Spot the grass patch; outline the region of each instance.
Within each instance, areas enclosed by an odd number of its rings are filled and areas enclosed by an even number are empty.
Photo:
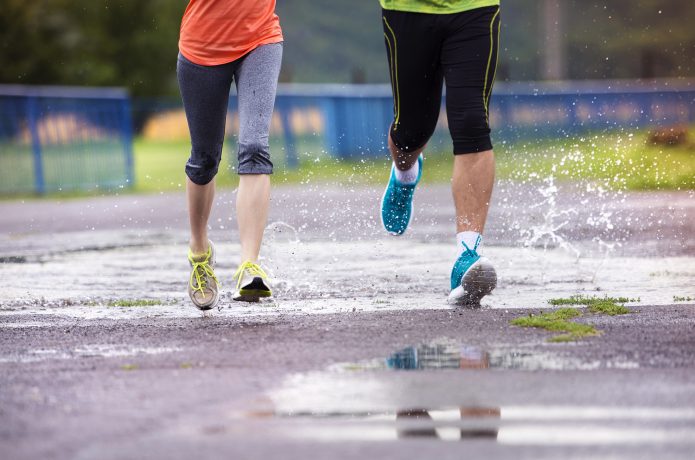
[[[673,296],[673,301],[676,302],[686,302],[695,301],[695,297],[685,296]]]
[[[126,300],[110,301],[107,306],[114,307],[137,307],[150,306],[161,305],[161,302],[157,300],[139,299],[130,299]]]
[[[523,181],[541,181],[552,176],[559,182],[579,182],[595,188],[629,190],[695,190],[695,148],[693,144],[667,147],[650,145],[647,141],[648,129],[631,132],[612,132],[556,139],[498,142],[495,147],[496,155],[496,177],[500,180]],[[299,184],[334,183],[349,186],[367,184],[383,184],[389,179],[390,163],[387,152],[376,157],[339,160],[327,154],[320,136],[306,136],[296,139],[300,167],[293,169],[287,167],[282,139],[272,136],[270,142],[275,171],[271,179],[274,184]],[[46,197],[74,198],[107,193],[149,193],[184,190],[186,179],[184,168],[190,152],[189,140],[157,141],[137,137],[133,144],[135,177],[133,189],[98,189],[49,193]],[[426,183],[448,183],[451,178],[453,158],[448,138],[439,133],[430,141],[422,180]],[[216,182],[219,187],[236,187],[239,179],[234,169],[236,162],[236,142],[227,138]],[[23,190],[11,181],[6,188],[0,187],[0,196],[13,199],[36,197],[29,189]]]
[[[631,310],[621,304],[629,302],[639,302],[640,298],[616,297],[611,297],[607,296],[601,297],[591,296],[575,295],[567,298],[557,298],[549,299],[548,303],[555,306],[566,305],[581,305],[586,306],[591,313],[613,316],[631,313]]]
[[[381,158],[358,160],[339,160],[323,153],[317,147],[317,153],[307,152],[300,153],[300,167],[293,169],[287,167],[284,158],[284,154],[279,146],[270,145],[273,153],[274,172],[271,178],[273,185],[288,184],[335,183],[349,185],[380,184],[387,181],[390,172],[388,159],[386,153]],[[149,141],[138,137],[134,143],[135,192],[151,192],[184,190],[186,178],[184,168],[190,152],[190,144],[186,141]],[[217,185],[221,187],[236,187],[238,183],[238,176],[235,171],[236,151],[232,152],[226,142],[218,173],[215,179]],[[441,155],[435,155],[440,159],[432,161],[432,166],[439,170],[445,167],[439,164],[445,161],[448,163],[452,160]],[[447,165],[448,170],[450,175],[451,166]]]
[[[555,332],[562,332],[566,333],[551,338],[549,341],[574,341],[584,337],[598,335],[600,332],[592,326],[574,322],[567,320],[581,316],[580,310],[569,308],[563,308],[552,312],[535,315],[531,314],[525,317],[517,318],[511,321],[511,324],[515,326],[537,328]]]
[[[667,147],[650,145],[647,141],[647,129],[631,133],[597,134],[541,141],[522,141],[496,144],[497,179],[525,181],[554,177],[559,181],[578,182],[597,182],[599,186],[610,189],[650,190],[661,189],[678,190],[695,189],[695,145]],[[274,184],[285,183],[296,184],[336,182],[349,185],[382,184],[388,180],[389,162],[386,151],[381,157],[341,161],[326,154],[319,138],[313,138],[306,141],[298,140],[299,168],[290,170],[286,167],[282,142],[271,138],[271,149],[275,166],[275,172],[272,179]],[[183,190],[185,183],[184,166],[189,155],[190,145],[188,141],[152,141],[137,137],[134,143],[135,175],[135,192]],[[423,182],[450,182],[453,159],[447,143],[432,142],[426,154],[426,167],[423,174]],[[216,182],[220,186],[235,187],[239,178],[231,167],[236,161],[236,144],[227,140]]]
[[[602,297],[590,296],[586,296],[579,294],[581,295],[574,295],[567,298],[553,298],[548,300],[549,304],[554,306],[569,305],[579,305],[590,306],[597,303],[603,303],[610,302],[615,304],[633,302],[639,302],[640,298],[614,297],[610,297],[606,296]]]
[[[569,320],[582,316],[580,309],[564,307],[549,313],[531,314],[527,316],[513,319],[509,323],[515,326],[538,328],[554,332],[564,332],[547,340],[550,342],[572,342],[585,337],[598,335],[602,332],[590,325],[574,322]],[[555,298],[548,301],[551,305],[585,305],[590,313],[612,316],[628,314],[632,311],[625,307],[622,303],[639,301],[639,299],[632,299],[624,297],[591,297],[578,295],[567,298]]]
[[[121,366],[120,365],[120,369],[126,371],[133,371],[139,369],[139,366],[135,364],[125,364]]]
[[[607,189],[650,190],[695,190],[695,145],[667,146],[652,145],[647,141],[648,129],[632,132],[598,133],[561,139],[523,141],[497,147],[497,177],[521,180],[554,176],[559,181],[593,181]]]
[[[496,178],[500,180],[523,181],[541,181],[552,176],[558,182],[579,182],[595,188],[627,190],[695,190],[695,144],[668,147],[651,145],[647,142],[648,133],[647,129],[630,132],[599,133],[556,139],[498,142],[495,147],[496,155]],[[344,185],[383,184],[389,179],[390,163],[387,152],[376,157],[339,160],[327,154],[320,136],[305,136],[296,140],[300,167],[293,169],[287,167],[282,139],[272,136],[270,142],[275,171],[271,179],[274,185],[285,184],[335,183]],[[156,141],[137,137],[133,144],[135,177],[133,189],[95,189],[84,191],[79,190],[50,193],[44,197],[76,198],[107,193],[149,193],[184,190],[186,179],[184,168],[190,152],[189,140]],[[451,176],[453,159],[448,138],[439,132],[429,145],[423,176],[424,183],[449,183]],[[216,182],[219,187],[236,187],[239,179],[234,169],[236,162],[236,142],[227,138]],[[24,190],[13,182],[9,182],[6,188],[0,187],[0,197],[12,199],[36,197],[29,189]]]
[[[628,314],[632,311],[623,305],[619,305],[612,301],[606,300],[602,300],[597,302],[591,303],[588,307],[588,309],[591,313],[608,315],[611,316]]]

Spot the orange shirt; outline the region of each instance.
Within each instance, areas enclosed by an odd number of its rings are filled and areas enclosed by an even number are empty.
[[[221,65],[238,59],[261,45],[282,42],[283,38],[278,16],[275,13],[276,0],[190,0],[183,16],[180,30],[179,51],[192,62],[201,65]]]

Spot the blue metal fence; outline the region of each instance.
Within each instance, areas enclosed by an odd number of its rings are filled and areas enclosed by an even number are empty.
[[[491,100],[490,117],[495,142],[520,139],[554,138],[590,132],[695,123],[695,80],[664,81],[653,82],[616,81],[544,83],[534,82],[509,84],[497,83]],[[293,111],[312,108],[321,112],[323,120],[323,147],[325,151],[340,158],[372,157],[385,154],[386,132],[392,118],[392,100],[390,87],[386,85],[319,85],[291,84],[279,86],[276,108],[285,126],[290,126],[289,119]],[[443,98],[440,120],[432,144],[449,144]],[[285,132],[286,153],[296,155],[296,135],[288,128]],[[232,97],[230,109],[235,109]]]
[[[119,89],[33,87],[0,85],[0,194],[40,193],[61,190],[127,187],[133,184],[132,123],[131,105],[125,90]],[[495,142],[520,139],[546,139],[592,132],[607,132],[620,129],[631,130],[652,126],[664,126],[695,123],[695,81],[681,80],[644,83],[632,81],[497,84],[491,101],[490,118]],[[287,168],[297,166],[301,156],[327,154],[343,159],[351,159],[386,155],[386,132],[392,118],[392,99],[389,85],[339,85],[291,84],[279,86],[276,104],[276,116],[271,138],[278,159],[278,147],[284,150]],[[163,101],[136,101],[134,114],[138,130],[154,113],[180,113],[173,120],[183,125],[176,130],[188,137],[179,98]],[[438,128],[430,144],[432,150],[451,150],[443,101]],[[230,97],[230,116],[236,113],[236,97]]]
[[[129,98],[125,90],[117,88],[34,87],[15,85],[0,85],[0,194],[41,193],[62,190],[113,188],[129,186],[133,183],[132,130]]]

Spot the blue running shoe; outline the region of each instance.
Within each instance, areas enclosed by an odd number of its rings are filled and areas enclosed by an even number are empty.
[[[381,211],[381,218],[384,228],[393,235],[400,235],[404,233],[409,225],[413,210],[413,197],[415,189],[421,178],[423,166],[423,159],[421,154],[417,159],[419,167],[418,176],[414,184],[402,184],[397,181],[395,173],[395,166],[392,165],[391,173],[389,182],[382,198]]]
[[[495,269],[488,260],[477,253],[477,249],[480,243],[480,237],[476,242],[475,246],[471,249],[463,243],[465,250],[456,261],[452,269],[451,276],[451,291],[448,298],[448,302],[456,305],[478,307],[482,298],[492,292],[496,286],[497,280]]]

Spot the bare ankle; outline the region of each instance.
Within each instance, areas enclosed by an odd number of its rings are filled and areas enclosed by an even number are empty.
[[[196,241],[191,238],[189,245],[190,249],[193,254],[202,254],[207,252],[209,248],[209,244],[207,239]]]

